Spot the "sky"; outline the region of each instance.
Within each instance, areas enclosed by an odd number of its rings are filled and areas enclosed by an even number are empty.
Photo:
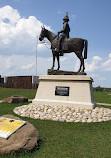
[[[50,30],[56,34],[63,28],[63,18],[66,14],[67,11],[70,19],[69,23],[71,31],[70,32],[70,38],[79,37],[88,40],[88,57],[85,61],[85,71],[88,76],[92,77],[94,81],[93,84],[94,87],[99,86],[104,87],[111,88],[111,16],[111,0],[54,0],[56,1],[48,0],[1,0],[0,3],[0,74],[2,77],[7,76],[17,76],[32,75],[36,75],[36,52],[37,54],[37,75],[47,75],[47,69],[50,69],[52,65],[52,55],[50,45],[45,45],[40,43],[36,38],[40,36],[41,27],[44,24],[47,29]],[[69,54],[64,54],[64,56],[60,58],[60,62],[61,70],[76,71],[78,70],[80,65],[79,60],[73,52]],[[57,67],[57,63],[56,61],[55,70]]]

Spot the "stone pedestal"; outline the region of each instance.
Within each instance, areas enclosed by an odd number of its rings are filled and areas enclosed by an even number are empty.
[[[35,99],[33,99],[32,103],[36,105],[52,105],[63,106],[76,107],[80,108],[93,109],[95,105],[93,94],[92,83],[93,81],[89,76],[85,75],[44,75],[39,78],[40,81],[38,89],[36,94]]]

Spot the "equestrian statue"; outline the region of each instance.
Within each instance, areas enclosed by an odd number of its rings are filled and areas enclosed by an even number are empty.
[[[69,38],[69,36],[70,28],[68,23],[69,19],[68,14],[67,12],[66,15],[63,19],[63,29],[60,31],[59,31],[57,35],[46,29],[44,28],[46,27],[42,27],[41,34],[40,32],[39,40],[41,41],[45,38],[46,38],[50,41],[51,45],[52,52],[53,58],[53,64],[51,69],[53,70],[55,65],[55,57],[57,58],[58,66],[57,70],[61,69],[60,68],[60,66],[59,57],[64,55],[64,53],[70,53],[74,52],[76,55],[80,60],[80,67],[78,71],[78,73],[84,73],[85,67],[84,63],[84,59],[87,59],[87,53],[88,41],[86,39],[78,38]],[[82,53],[84,49],[84,55],[83,57]],[[59,35],[60,33],[60,37]]]

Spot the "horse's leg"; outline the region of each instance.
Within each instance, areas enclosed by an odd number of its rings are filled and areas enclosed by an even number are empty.
[[[82,71],[83,73],[85,69],[84,60],[83,56],[81,56],[82,64],[83,68]]]
[[[81,70],[82,65],[82,61],[80,52],[76,52],[77,57],[80,59],[80,67],[78,71],[76,72],[80,72]]]
[[[59,70],[60,66],[59,59],[59,55],[57,55],[57,56],[58,68],[57,70]]]
[[[81,63],[80,68],[81,72],[84,72],[85,68],[84,61],[84,59],[82,55],[80,58]],[[82,71],[81,69],[82,67]],[[80,72],[80,71],[79,70],[79,72]]]
[[[52,69],[54,69],[55,63],[55,56],[54,52],[52,52],[53,56],[53,64],[51,68]]]

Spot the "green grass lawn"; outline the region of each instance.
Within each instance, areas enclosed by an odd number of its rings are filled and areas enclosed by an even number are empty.
[[[28,98],[29,99],[33,99],[35,96],[37,90],[33,89],[22,89],[8,88],[0,88],[0,100],[1,100],[6,97],[9,97],[13,95],[22,95]],[[111,104],[111,95],[108,94],[111,94],[111,93],[105,92],[98,92],[94,91],[94,97],[96,102],[101,103],[107,103]]]
[[[96,102],[101,103],[107,103],[111,104],[111,93],[107,92],[98,92],[94,91],[94,97]]]
[[[0,88],[0,100],[1,100],[6,97],[9,97],[15,95],[22,95],[28,98],[29,99],[33,99],[34,98],[36,93],[36,89],[22,89],[8,88]]]
[[[21,118],[33,124],[39,132],[39,146],[34,151],[30,152],[26,151],[27,150],[22,150],[17,153],[16,153],[9,155],[0,155],[0,158],[110,158],[111,156],[111,121],[104,122],[98,123],[70,123],[53,121],[43,120],[37,120],[29,118],[18,116]],[[16,104],[0,103],[0,115],[9,114],[13,114],[13,115],[17,116],[19,115],[14,114],[12,110],[16,107],[24,104]],[[100,100],[100,102],[104,102],[107,100]],[[18,95],[23,95],[23,91]],[[97,99],[97,94],[100,95],[102,94],[96,93],[96,97]],[[1,90],[0,92],[0,98],[1,96]],[[7,94],[8,96],[8,91]]]
[[[71,123],[42,120],[36,120],[28,118],[20,117],[21,118],[33,124],[39,132],[39,148],[31,152],[28,152],[24,150],[18,152],[10,155],[0,155],[0,157],[7,158],[110,158],[111,156],[111,121],[98,123]],[[22,105],[20,104],[9,104],[4,103],[0,104],[0,115],[7,114],[12,114],[16,116],[18,116],[12,112],[15,107]]]

